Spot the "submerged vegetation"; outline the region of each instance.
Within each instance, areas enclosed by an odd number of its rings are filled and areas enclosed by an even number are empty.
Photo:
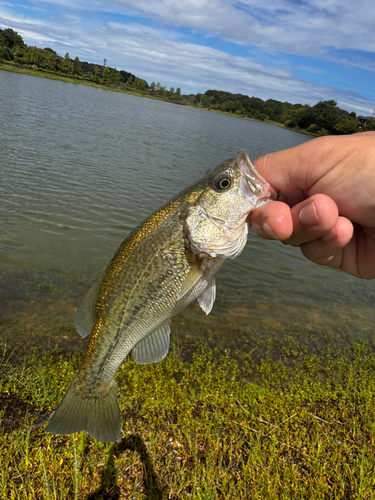
[[[79,363],[79,353],[56,350],[43,351],[31,350],[24,354],[4,348],[0,360],[1,423],[0,428],[0,497],[10,499],[114,499],[125,498],[170,499],[246,499],[333,498],[366,499],[375,498],[375,379],[375,342],[356,342],[339,351],[328,348],[320,352],[308,349],[305,343],[284,333],[277,344],[280,350],[259,338],[255,349],[246,353],[210,349],[204,344],[197,345],[189,362],[181,357],[181,345],[175,342],[169,356],[160,364],[141,366],[128,359],[120,368],[116,375],[123,426],[120,442],[105,446],[82,433],[69,436],[46,434],[44,425],[30,429],[32,423],[39,417],[51,411],[62,396]],[[257,348],[265,351],[259,360],[254,354]]]
[[[102,65],[81,61],[78,57],[72,58],[68,52],[62,57],[49,47],[43,49],[26,45],[21,36],[11,29],[0,30],[0,69],[8,69],[29,73],[34,75],[97,86],[118,91],[131,92],[183,105],[188,105],[213,111],[232,114],[235,116],[275,123],[297,131],[304,131],[314,135],[347,134],[368,130],[375,130],[375,119],[361,117],[360,122],[354,111],[350,113],[339,108],[335,100],[321,101],[314,105],[293,104],[272,99],[264,101],[256,97],[215,90],[208,90],[204,93],[183,95],[180,88],[168,89],[159,83],[151,83],[128,72],[107,66],[106,58]]]

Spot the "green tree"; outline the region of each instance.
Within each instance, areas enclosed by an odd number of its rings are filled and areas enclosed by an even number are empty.
[[[39,51],[39,67],[44,69],[45,67],[46,69],[49,53],[44,49],[38,49]]]
[[[133,88],[135,80],[134,76],[132,74],[128,79],[126,83],[126,86],[130,88]]]
[[[201,96],[200,103],[203,107],[207,107],[210,106],[211,102],[211,98],[207,95],[205,94]],[[222,111],[227,111],[227,108],[226,103],[223,103],[224,110],[223,108]],[[230,106],[230,103],[228,103],[228,106]]]
[[[323,127],[317,118],[318,113],[314,113],[310,105],[304,105],[297,109],[295,109],[290,113],[291,123],[289,126],[302,128],[307,130],[310,125],[314,124],[319,128]]]
[[[46,68],[51,71],[56,71],[58,70],[58,66],[59,56],[57,56],[57,54],[53,52],[50,52],[47,57],[46,64]]]
[[[311,124],[307,127],[307,131],[310,132],[314,133],[318,133],[319,129],[319,126],[317,124],[313,123]]]
[[[118,85],[120,81],[120,74],[117,70],[116,68],[113,68],[111,72],[110,79],[110,83],[114,85]]]
[[[155,93],[156,86],[155,82],[152,82],[149,87],[150,93],[153,93],[151,94]]]
[[[329,100],[327,101],[321,101],[319,102],[311,108],[311,113],[312,121],[317,124],[320,128],[324,128],[331,132],[335,132],[335,128],[336,124],[339,120],[340,116],[340,111],[335,100]]]
[[[17,46],[21,47],[22,48],[26,48],[26,45],[23,40],[21,36],[10,28],[8,28],[4,30],[0,30],[2,36],[4,41],[5,46],[12,50],[13,49]]]
[[[191,105],[196,105],[198,101],[197,98],[197,96],[193,95],[189,95],[189,99],[188,100]]]
[[[367,122],[366,126],[361,129],[361,131],[375,131],[375,117]]]
[[[111,75],[111,69],[107,66],[105,66],[102,73],[102,81],[105,85],[109,84]]]
[[[70,73],[71,71],[71,61],[69,53],[67,52],[64,57],[61,66],[61,68],[64,73]]]
[[[78,75],[78,76],[82,74],[82,71],[80,62],[78,57],[76,57],[73,62],[73,68],[72,66],[73,72],[73,74]]]
[[[15,45],[13,48],[13,57],[14,61],[18,63],[21,62],[24,55],[24,47],[19,45]]]
[[[102,70],[100,66],[96,65],[95,67],[94,74],[94,80],[97,84],[98,83],[100,82]]]
[[[174,98],[177,100],[181,100],[182,96],[181,95],[181,89],[179,88],[177,88],[175,93]]]
[[[6,48],[4,39],[0,31],[0,60],[1,62],[4,58],[5,60],[5,50]]]
[[[37,47],[35,46],[32,47],[28,49],[27,55],[28,63],[31,64],[38,66],[39,66],[39,51]]]
[[[12,52],[10,48],[5,45],[5,41],[0,32],[0,61],[3,60],[9,61],[13,60],[14,57]]]
[[[340,134],[349,134],[354,133],[358,131],[358,124],[356,119],[350,116],[345,117],[344,115],[343,117],[339,119],[335,126],[335,130]]]
[[[140,90],[143,91],[147,90],[148,86],[147,82],[143,79],[137,78],[135,78],[134,82],[134,86],[135,88]]]

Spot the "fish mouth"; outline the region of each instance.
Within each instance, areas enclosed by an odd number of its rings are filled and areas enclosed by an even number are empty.
[[[267,201],[275,200],[277,196],[276,192],[271,188],[269,184],[257,171],[251,162],[246,152],[242,150],[236,154],[236,160],[240,169],[241,175],[239,186],[245,195],[258,201],[262,201],[259,205]]]

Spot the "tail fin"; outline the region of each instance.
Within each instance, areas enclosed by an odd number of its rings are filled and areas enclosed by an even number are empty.
[[[46,428],[46,432],[61,434],[70,434],[81,431],[85,432],[99,441],[106,443],[115,441],[119,438],[121,430],[121,417],[117,400],[117,394],[115,382],[112,383],[109,391],[104,397],[83,396],[76,389],[76,379],[74,379],[68,389],[65,395]]]

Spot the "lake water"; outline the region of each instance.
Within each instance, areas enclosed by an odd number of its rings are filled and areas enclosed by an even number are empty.
[[[78,337],[72,326],[75,309],[91,283],[110,259],[123,239],[140,221],[179,191],[200,177],[207,170],[244,148],[252,160],[263,154],[300,144],[311,137],[270,125],[99,89],[0,71],[0,98],[1,114],[0,137],[0,288],[1,299],[0,334],[9,345],[20,338],[27,345],[59,345],[66,349],[75,343]],[[373,337],[375,285],[327,268],[318,267],[303,258],[298,249],[286,247],[278,242],[267,242],[251,234],[247,247],[239,258],[226,264],[217,276],[217,300],[211,314],[207,318],[195,303],[190,306],[172,322],[172,334],[177,331],[181,341],[202,339],[213,345],[250,348],[257,338],[277,339],[279,335],[306,336],[323,345],[329,339],[333,345],[352,339],[367,339]]]

